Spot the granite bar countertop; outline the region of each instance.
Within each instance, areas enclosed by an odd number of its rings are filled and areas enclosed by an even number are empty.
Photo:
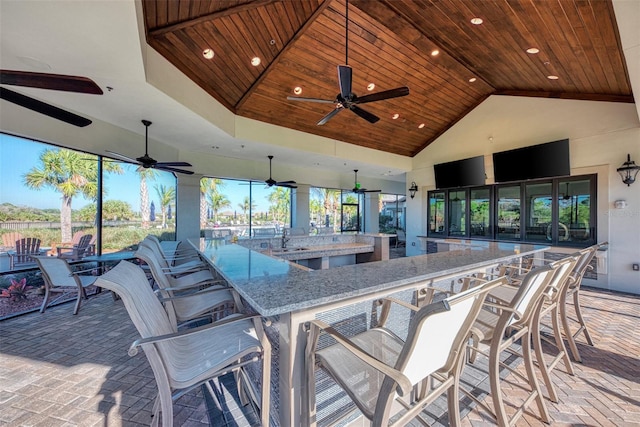
[[[343,266],[325,270],[306,271],[293,267],[286,260],[272,257],[236,244],[227,244],[222,240],[192,239],[191,243],[259,314],[266,316],[271,316],[314,308],[327,304],[433,279],[448,275],[463,274],[469,270],[478,269],[526,255],[544,251],[549,247],[540,245],[481,242],[466,249],[461,250]]]
[[[348,255],[361,253],[374,252],[374,244],[358,243],[343,243],[341,244],[335,244],[321,245],[306,247],[297,247],[277,248],[270,251],[261,251],[263,253],[288,260],[297,260],[318,258],[332,256]]]

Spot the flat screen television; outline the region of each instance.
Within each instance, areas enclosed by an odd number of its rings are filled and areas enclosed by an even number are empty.
[[[446,188],[451,188],[475,186],[485,185],[485,175],[484,156],[478,156],[470,158],[444,163],[434,165],[435,180],[437,189]]]
[[[495,182],[508,182],[570,175],[569,139],[564,139],[547,143],[506,151],[495,153],[493,155],[494,174]]]

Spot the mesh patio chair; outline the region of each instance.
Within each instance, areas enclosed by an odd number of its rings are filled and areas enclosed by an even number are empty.
[[[94,285],[97,278],[96,275],[80,274],[84,272],[74,272],[65,259],[55,257],[39,256],[34,257],[42,273],[45,285],[45,296],[39,313],[44,313],[51,300],[52,295],[58,293],[77,293],[77,298],[73,313],[75,315],[78,313],[82,299],[87,299],[85,288],[89,286]]]
[[[10,270],[12,270],[16,267],[27,266],[36,264],[34,257],[41,255],[40,247],[41,243],[41,239],[27,237],[20,239],[15,242],[15,250],[8,251],[7,253],[9,257],[10,265]]]
[[[146,263],[158,288],[162,301],[172,301],[164,306],[172,322],[182,325],[208,316],[213,320],[218,319],[231,312],[237,307],[241,307],[240,298],[232,289],[226,286],[226,282],[219,280],[206,280],[202,280],[199,273],[195,273],[177,278],[165,273],[162,268],[156,256],[148,247],[140,245],[134,255]]]
[[[477,352],[483,354],[489,359],[489,376],[493,409],[466,390],[461,389],[468,397],[494,417],[500,427],[514,425],[529,405],[535,401],[542,421],[548,423],[549,416],[538,380],[534,371],[533,355],[531,344],[538,319],[537,315],[546,295],[555,292],[551,286],[554,277],[559,280],[569,274],[575,263],[575,258],[568,258],[551,265],[543,266],[532,270],[524,276],[513,298],[508,302],[492,296],[498,290],[512,285],[504,285],[491,291],[485,304],[472,328],[472,341],[469,347],[471,361]],[[501,367],[528,383],[528,390],[522,386],[528,395],[512,415],[508,416],[501,386],[500,371]],[[526,375],[522,375],[509,366],[501,362],[500,356],[504,352],[523,358]],[[480,343],[489,345],[489,354],[479,348]],[[519,353],[513,346],[519,341],[522,347]]]
[[[580,300],[580,289],[582,281],[586,272],[592,268],[590,264],[599,249],[607,244],[606,242],[597,244],[579,251],[581,256],[572,274],[572,280],[565,293],[561,296],[560,307],[560,315],[563,325],[563,329],[572,355],[575,361],[582,362],[582,360],[575,340],[582,332],[588,344],[594,347],[594,343],[582,314]],[[570,318],[567,311],[567,304],[572,304],[576,317],[575,319]],[[574,320],[579,326],[575,332],[572,332],[569,321]],[[567,302],[570,296],[572,301]]]
[[[201,270],[208,270],[210,274],[209,266],[197,255],[196,250],[177,252],[178,245],[175,246],[171,253],[167,253],[158,238],[152,235],[149,235],[139,243],[139,246],[145,246],[152,250],[158,259],[164,271],[176,274],[186,273]]]
[[[459,380],[464,364],[464,349],[470,330],[487,294],[493,288],[507,282],[501,278],[420,308],[394,299],[384,299],[379,325],[348,339],[326,323],[318,320],[311,321],[305,360],[307,365],[308,412],[311,426],[316,424],[315,391],[315,363],[337,382],[373,426],[387,425],[393,416],[393,425],[403,425],[416,417],[420,417],[420,412],[442,394],[447,391],[450,425],[460,425],[459,400]],[[404,341],[384,326],[392,303],[398,304],[410,310],[411,316],[407,337]],[[330,335],[337,343],[321,349],[316,349],[318,338],[321,332]]]
[[[153,425],[158,425],[160,412],[163,427],[173,426],[173,401],[193,389],[204,384],[215,400],[215,396],[209,380],[233,371],[243,381],[239,381],[239,391],[242,402],[247,404],[249,397],[259,406],[262,426],[269,426],[271,346],[265,335],[260,317],[236,314],[218,322],[191,329],[177,330],[176,324],[172,323],[162,305],[148,284],[144,270],[128,261],[123,261],[98,279],[96,285],[119,294],[133,323],[141,336],[131,346],[128,353],[133,357],[142,348],[153,371],[158,388],[158,394],[153,410]],[[259,397],[246,377],[243,366],[261,361],[261,392]]]
[[[66,259],[70,261],[75,261],[80,260],[91,253],[91,242],[93,238],[93,234],[84,234],[79,237],[77,244],[76,243],[69,247],[64,247],[60,246],[56,248],[57,250],[57,257],[60,258]]]

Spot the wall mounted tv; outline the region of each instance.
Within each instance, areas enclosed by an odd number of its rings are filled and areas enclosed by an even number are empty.
[[[478,156],[472,158],[464,159],[451,162],[438,164],[434,165],[435,180],[437,189],[475,186],[485,185],[485,175],[484,156]]]
[[[494,174],[495,182],[523,181],[524,180],[563,176],[570,176],[569,139],[561,140],[512,150],[495,153],[493,154]]]

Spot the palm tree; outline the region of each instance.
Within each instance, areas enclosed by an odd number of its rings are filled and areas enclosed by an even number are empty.
[[[207,194],[207,201],[213,212],[214,216],[214,221],[217,222],[218,218],[218,214],[219,210],[232,206],[229,200],[224,194],[219,193],[215,187],[214,188],[210,188]]]
[[[340,197],[340,190],[324,188],[313,188],[313,190],[319,197],[323,207],[323,220],[329,213],[333,218],[333,223],[335,226],[337,219],[340,205],[339,201]]]
[[[162,224],[162,229],[166,228],[166,212],[167,208],[175,199],[175,187],[168,187],[164,185],[156,185],[155,189],[159,199],[161,208]]]
[[[281,221],[286,224],[289,215],[290,207],[290,190],[286,189],[282,187],[276,187],[267,197],[270,204],[269,210],[271,213],[274,220],[279,222]]]
[[[249,196],[245,196],[242,202],[238,204],[238,206],[242,211],[243,212],[243,216],[247,217],[247,211],[252,211],[252,212],[256,209],[257,205],[251,201]],[[249,221],[248,217],[246,221]]]
[[[143,228],[148,228],[150,220],[150,208],[148,191],[147,184],[147,180],[154,180],[158,174],[157,170],[150,168],[145,168],[140,166],[136,168],[136,172],[139,174],[140,180],[140,210]]]
[[[40,164],[34,167],[23,176],[26,187],[38,190],[45,188],[52,189],[62,194],[62,199],[60,212],[61,234],[62,242],[70,242],[72,238],[71,213],[73,197],[81,195],[97,201],[98,193],[97,180],[98,168],[97,157],[63,149],[46,149],[40,154],[39,159]],[[119,165],[109,162],[103,162],[103,171],[119,174],[123,172]]]
[[[217,187],[223,187],[225,184],[223,180],[215,178],[204,178],[200,180],[200,227],[205,229],[207,222],[207,210],[209,206],[207,200],[208,194],[212,191],[217,191]]]

